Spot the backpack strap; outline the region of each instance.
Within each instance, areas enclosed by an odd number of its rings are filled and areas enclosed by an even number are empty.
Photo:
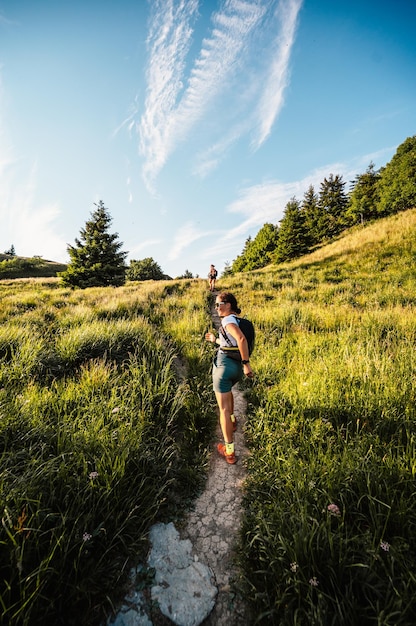
[[[230,347],[229,348],[225,347],[220,348],[225,351],[230,350],[238,350],[238,347],[233,345],[221,323],[220,326],[220,332]],[[239,322],[238,318],[234,316],[237,322],[238,327],[239,326]]]

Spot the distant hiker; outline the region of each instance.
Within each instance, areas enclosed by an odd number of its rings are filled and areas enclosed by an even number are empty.
[[[215,306],[221,319],[221,327],[218,339],[212,331],[205,334],[206,341],[219,344],[219,348],[214,359],[212,373],[213,387],[220,412],[220,422],[224,443],[219,443],[217,449],[220,455],[230,464],[234,464],[236,460],[234,446],[234,433],[237,424],[234,414],[234,400],[232,392],[232,387],[245,376],[252,378],[253,374],[249,361],[249,345],[246,337],[239,326],[239,321],[237,317],[241,312],[234,295],[228,292],[222,292],[216,296]],[[228,352],[230,346],[234,346],[234,353]]]
[[[210,291],[213,292],[215,289],[215,284],[218,273],[213,264],[210,265],[210,270],[208,274],[209,286]]]

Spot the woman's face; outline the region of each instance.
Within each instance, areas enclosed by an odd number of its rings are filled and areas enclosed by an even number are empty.
[[[224,317],[230,313],[230,303],[222,301],[220,297],[218,296],[217,295],[215,306],[220,317]]]

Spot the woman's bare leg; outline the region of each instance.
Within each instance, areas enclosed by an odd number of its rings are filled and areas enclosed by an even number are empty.
[[[224,440],[227,443],[233,443],[233,424],[231,420],[231,415],[233,412],[233,395],[231,391],[226,393],[215,392],[216,397],[220,412],[220,424]]]

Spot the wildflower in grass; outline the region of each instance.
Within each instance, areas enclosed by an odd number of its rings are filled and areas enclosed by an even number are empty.
[[[89,475],[89,479],[92,480],[96,479],[98,476],[98,472],[96,471],[91,471]]]
[[[22,513],[18,516],[17,523],[14,527],[14,529],[19,533],[23,533],[25,530],[27,533],[27,528],[25,528],[25,523],[27,519],[27,515],[26,506],[23,506]]]
[[[336,516],[340,516],[341,514],[341,512],[339,508],[336,504],[332,503],[328,505],[327,509],[330,514]]]
[[[90,541],[92,539],[92,535],[87,532],[84,532],[82,538],[83,541],[86,542]]]
[[[308,485],[311,490],[315,488],[316,484],[315,481],[311,480],[312,481],[309,481]]]
[[[313,587],[318,587],[319,583],[319,580],[315,577],[317,576],[313,576],[310,580],[309,578],[309,584]]]
[[[385,541],[381,541],[380,544],[380,548],[386,552],[388,552],[390,548],[390,544],[389,543]]]
[[[296,562],[292,562],[290,565],[290,570],[294,573],[296,573],[298,571],[299,567],[297,563]]]
[[[115,414],[119,412],[120,411],[120,407],[115,407],[114,409],[113,407],[112,413]]]

